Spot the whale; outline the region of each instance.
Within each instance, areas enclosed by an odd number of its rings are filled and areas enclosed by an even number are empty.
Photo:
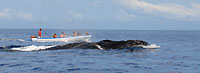
[[[61,45],[56,46],[45,49],[46,50],[51,50],[66,49],[99,49],[103,50],[116,49],[132,48],[142,48],[142,46],[146,46],[150,44],[149,43],[145,41],[141,40],[129,40],[123,41],[125,40],[120,41],[104,40],[97,42],[86,42],[72,43]]]
[[[148,42],[141,40],[127,40],[123,41],[125,40],[120,41],[106,40],[101,40],[103,41],[93,42],[84,42],[68,43],[60,45],[54,45],[40,46],[34,45],[22,46],[18,45],[4,46],[0,47],[0,50],[3,51],[12,51],[10,52],[15,51],[35,51],[52,50],[69,49],[92,49],[109,50],[126,50],[135,51],[147,49],[156,49],[161,47],[154,44],[149,44]]]

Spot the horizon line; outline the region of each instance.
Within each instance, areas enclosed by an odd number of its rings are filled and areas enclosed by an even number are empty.
[[[154,31],[159,30],[157,31],[162,30],[160,29],[67,29],[59,28],[61,29],[57,28],[56,29],[54,28],[43,28],[41,29],[48,30],[142,30],[146,31],[150,30],[148,31],[156,30]],[[3,29],[7,30],[11,29],[18,30],[36,30],[41,28],[0,28],[1,31],[2,29],[5,30]],[[176,31],[181,30],[179,31],[183,30],[194,31],[196,30],[197,31],[196,29],[162,29],[164,31],[166,30],[170,31],[170,30],[174,31],[172,30]]]

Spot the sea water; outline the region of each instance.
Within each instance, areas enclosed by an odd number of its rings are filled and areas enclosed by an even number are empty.
[[[71,36],[73,31],[80,31],[84,35],[85,31],[92,35],[91,41],[95,42],[103,40],[113,40],[117,41],[122,40],[142,40],[146,41],[151,44],[155,44],[161,47],[158,49],[146,49],[138,51],[116,50],[111,50],[87,49],[73,49],[57,50],[35,51],[22,51],[24,50],[50,47],[56,45],[66,44],[67,43],[55,42],[41,42],[43,43],[38,42],[34,42],[30,41],[30,35],[37,35],[38,30],[34,29],[0,29],[0,47],[13,46],[11,45],[18,46],[22,46],[26,48],[20,51],[5,51],[4,49],[0,49],[0,73],[200,73],[200,30],[64,30],[46,29],[42,30],[42,37],[47,38],[52,38],[52,34],[56,32],[58,36],[62,32],[66,32],[67,36]],[[20,48],[9,48],[12,49],[22,49]]]

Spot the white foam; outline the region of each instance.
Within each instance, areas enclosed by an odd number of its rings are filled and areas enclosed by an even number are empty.
[[[0,40],[13,41],[23,41],[21,42],[26,41],[22,39],[18,39],[6,38],[0,38]]]
[[[156,48],[160,48],[160,46],[158,46],[155,44],[149,44],[151,45],[143,46],[141,47],[151,49]]]
[[[96,45],[100,50],[104,50],[100,45]]]
[[[29,46],[21,47],[15,48],[11,48],[11,50],[22,51],[31,51],[44,50],[48,48],[55,47],[53,46],[38,46],[33,45]]]
[[[22,42],[26,40],[20,39],[14,39],[17,41],[22,41]]]

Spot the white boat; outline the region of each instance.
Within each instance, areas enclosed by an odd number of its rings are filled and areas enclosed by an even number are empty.
[[[84,36],[77,36],[62,38],[31,38],[32,41],[37,42],[89,42],[89,38],[91,38],[91,35],[88,35]]]

